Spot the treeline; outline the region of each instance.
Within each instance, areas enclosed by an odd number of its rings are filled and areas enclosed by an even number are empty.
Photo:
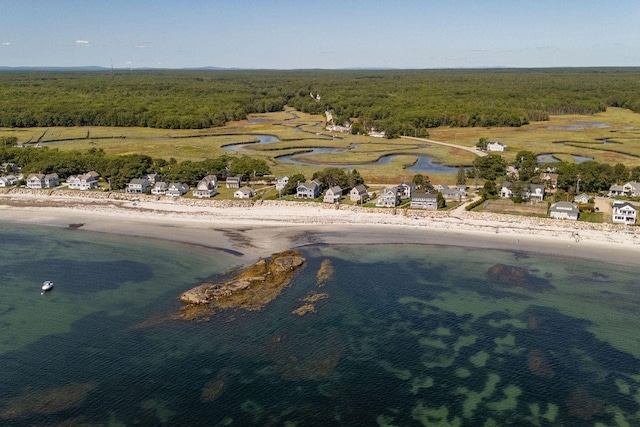
[[[361,70],[223,71],[99,71],[87,72],[65,71],[0,71],[0,127],[97,126],[137,126],[176,129],[188,129],[220,126],[229,121],[246,118],[247,114],[280,111],[287,105],[307,113],[322,113],[331,109],[337,122],[356,121],[356,129],[385,131],[387,136],[406,135],[423,135],[431,128],[441,126],[467,127],[472,126],[519,126],[534,121],[546,120],[552,114],[589,114],[603,111],[610,106],[621,107],[640,112],[640,68],[584,68],[576,69],[413,70]]]
[[[111,188],[115,190],[124,188],[133,178],[139,178],[151,173],[158,173],[165,182],[180,182],[195,186],[205,175],[215,175],[220,179],[224,179],[228,176],[241,176],[244,181],[270,174],[270,169],[264,160],[244,156],[238,157],[226,155],[197,162],[189,161],[178,162],[174,159],[167,160],[139,154],[121,155],[108,155],[103,150],[94,148],[83,152],[77,151],[61,151],[57,149],[41,148],[20,148],[0,145],[0,163],[14,163],[22,169],[22,173],[25,177],[32,173],[57,173],[62,180],[71,175],[83,174],[92,170],[98,172],[103,179],[110,182]]]

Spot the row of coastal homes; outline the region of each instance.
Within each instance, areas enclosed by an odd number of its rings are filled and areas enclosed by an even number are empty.
[[[376,202],[376,206],[385,207],[394,207],[399,205],[402,200],[411,199],[417,188],[415,183],[411,183],[404,182],[397,186],[388,187],[382,190],[378,199]]]

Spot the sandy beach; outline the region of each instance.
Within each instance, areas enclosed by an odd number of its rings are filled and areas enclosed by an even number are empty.
[[[637,227],[609,224],[598,224],[506,215],[468,212],[461,208],[445,212],[432,212],[398,209],[376,209],[342,205],[338,210],[335,205],[305,202],[267,201],[228,201],[160,198],[117,193],[77,192],[65,190],[39,191],[14,189],[0,193],[0,222],[65,227],[72,225],[82,230],[162,239],[217,248],[237,253],[241,263],[249,263],[278,251],[313,244],[430,244],[528,251],[591,259],[620,264],[636,264],[640,251],[640,239]]]

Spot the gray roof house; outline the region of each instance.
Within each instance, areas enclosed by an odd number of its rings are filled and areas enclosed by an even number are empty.
[[[166,192],[166,196],[179,197],[185,194],[189,191],[189,185],[182,183],[171,183],[168,187]]]
[[[155,195],[165,195],[167,192],[168,188],[168,184],[162,181],[156,181],[153,185],[152,190],[151,188],[151,193]]]
[[[635,224],[637,214],[637,210],[635,206],[628,202],[620,201],[617,200],[613,202],[613,206],[612,223]]]
[[[412,197],[410,207],[416,209],[437,210],[437,206],[438,198],[437,194],[425,193],[415,193]]]
[[[240,188],[241,184],[241,178],[237,176],[228,176],[226,179],[226,188]]]
[[[129,193],[145,193],[148,188],[149,188],[150,184],[147,178],[135,178],[130,181],[127,185],[126,192]]]
[[[333,186],[326,191],[323,200],[323,202],[328,203],[338,203],[340,200],[342,196],[342,190],[340,186]]]
[[[201,179],[198,183],[196,188],[193,192],[193,196],[199,198],[209,198],[215,196],[217,193],[217,177],[214,175],[208,175]]]
[[[550,217],[552,218],[574,220],[578,220],[579,210],[573,203],[565,201],[561,201],[552,204],[550,208]]]
[[[314,180],[310,182],[301,183],[297,186],[296,191],[296,198],[309,198],[313,199],[317,198],[320,194],[322,187],[318,181]]]
[[[533,200],[541,201],[544,199],[545,191],[545,186],[541,184],[530,184],[530,185],[525,195],[527,196],[526,198]]]
[[[362,184],[360,184],[350,190],[349,196],[351,201],[353,202],[357,202],[361,201],[363,202],[369,199],[369,194],[367,188]]]
[[[615,184],[610,186],[608,195],[611,196],[621,195],[625,195],[625,190],[624,186],[620,185],[615,185]]]
[[[11,186],[16,184],[18,180],[14,175],[7,175],[5,176],[1,176],[0,179],[0,187],[6,187]]]
[[[623,189],[624,191],[627,195],[632,197],[636,197],[640,196],[640,182],[632,181],[631,181],[624,184]]]

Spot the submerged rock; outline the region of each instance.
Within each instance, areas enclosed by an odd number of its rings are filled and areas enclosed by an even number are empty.
[[[319,269],[317,273],[317,286],[321,287],[329,280],[333,277],[334,269],[330,260],[328,259],[323,260]]]
[[[295,272],[305,264],[305,260],[298,251],[289,250],[284,252],[273,254],[269,260],[263,259],[248,267],[231,279],[221,283],[205,283],[185,292],[178,297],[180,301],[192,306],[204,306],[223,309],[240,307],[249,310],[258,310],[278,296],[282,289],[288,286]],[[187,318],[191,317],[187,313],[194,312],[187,307],[183,312]]]
[[[554,286],[546,279],[539,278],[531,275],[527,269],[522,267],[512,266],[498,263],[489,268],[486,274],[489,280],[502,287],[513,288],[523,288],[530,291],[539,292],[554,289]]]

